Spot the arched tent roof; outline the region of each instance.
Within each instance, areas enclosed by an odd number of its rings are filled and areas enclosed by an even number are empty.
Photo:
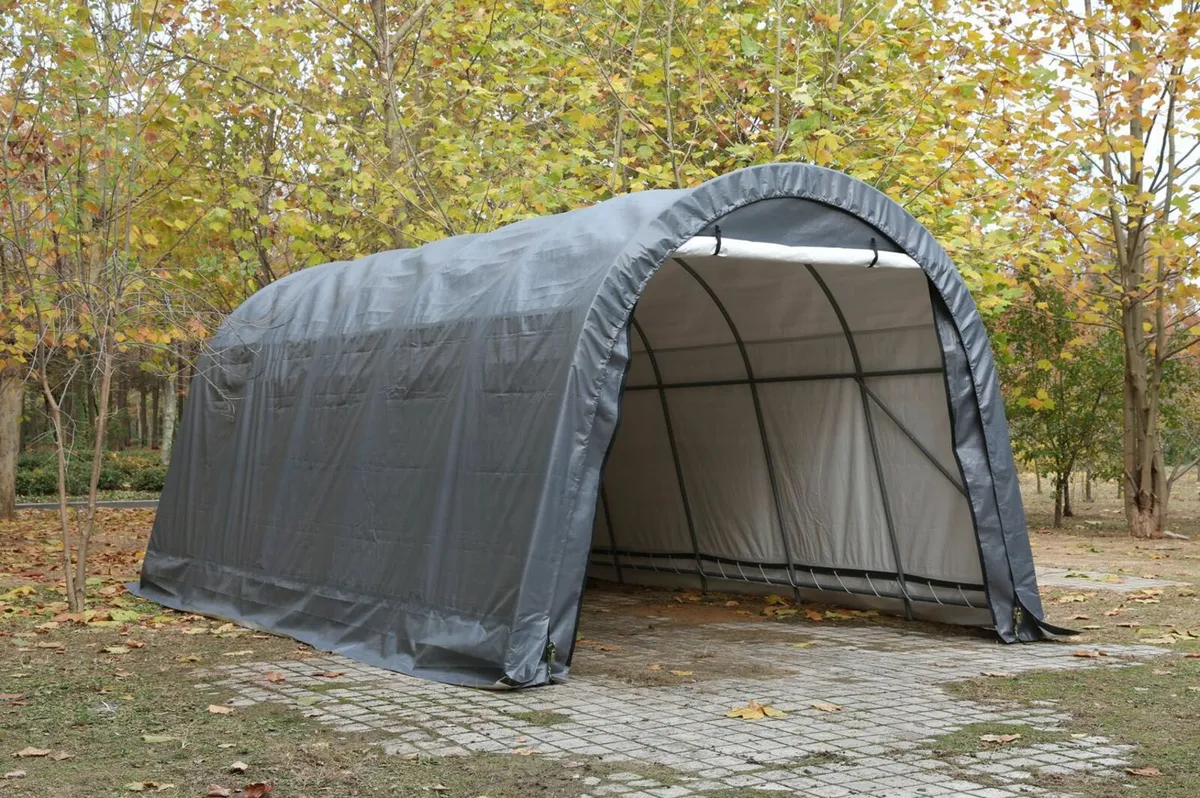
[[[987,336],[970,294],[946,254],[921,225],[883,194],[843,174],[805,164],[775,164],[736,171],[694,188],[624,195],[588,208],[292,274],[252,296],[220,329],[194,381],[137,593],[173,607],[238,619],[399,671],[463,684],[529,686],[565,676],[590,549],[593,568],[625,574],[667,572],[707,584],[728,579],[900,600],[906,612],[944,605],[984,608],[1003,641],[1039,639],[1044,627],[1006,421]],[[804,246],[880,251],[888,262],[911,259],[922,271],[810,263]],[[887,494],[888,473],[913,475],[900,494]],[[626,525],[640,549],[617,543],[614,519]],[[702,248],[723,234],[727,254],[706,257]],[[804,429],[806,408],[826,415],[818,426]],[[932,517],[911,501],[927,489],[924,507],[945,507]]]

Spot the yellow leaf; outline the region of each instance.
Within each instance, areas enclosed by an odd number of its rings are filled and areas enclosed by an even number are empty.
[[[673,675],[680,677],[689,677],[694,675],[694,672],[689,670],[672,670],[669,672]]]
[[[812,702],[812,707],[821,711],[832,712],[841,711],[844,707],[829,702],[821,701]]]
[[[206,708],[208,712],[213,714],[228,715],[233,713],[235,711],[230,707],[215,705],[210,705]]]

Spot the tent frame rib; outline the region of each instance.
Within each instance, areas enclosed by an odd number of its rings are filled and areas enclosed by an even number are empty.
[[[614,568],[616,572],[618,583],[623,585],[625,582],[620,559],[618,553],[618,545],[615,539],[615,531],[609,508],[606,490],[601,479],[600,490],[601,505],[605,514],[605,519],[610,542]]]
[[[863,384],[862,388],[873,401],[908,439],[927,459],[956,489],[960,494],[969,499],[969,495],[965,486],[958,481],[917,438],[870,387]]]
[[[677,478],[688,531],[703,592],[708,593],[708,580],[701,564],[699,545],[685,483],[681,460],[672,423],[666,391],[660,388],[658,393],[663,414],[666,432]],[[662,384],[662,378],[655,354],[644,331],[635,316],[631,314],[630,325],[641,340],[646,351],[657,383]]]
[[[890,505],[871,407],[868,390],[862,377],[855,377],[858,386],[874,461],[884,513],[894,559],[898,584],[904,599],[906,620],[913,620],[912,600],[907,591],[903,565],[895,525]],[[830,304],[842,329],[851,354],[855,370],[859,375],[863,371],[860,356],[851,330],[839,304],[826,283],[811,263],[806,263],[805,267],[815,280]]]
[[[699,275],[697,271],[681,258],[676,257],[672,259],[693,278],[710,297],[726,322],[738,348],[746,373],[762,445],[783,549],[788,565],[787,574],[796,602],[801,602],[800,588],[795,579],[795,570],[775,468],[774,460],[769,443],[757,385],[749,356],[744,342],[728,311],[712,287]],[[656,376],[657,382],[662,383],[661,378]]]

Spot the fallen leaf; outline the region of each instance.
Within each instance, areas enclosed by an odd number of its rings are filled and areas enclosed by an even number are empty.
[[[786,713],[769,706],[760,704],[755,700],[750,700],[746,707],[738,707],[725,714],[727,717],[738,718],[748,720],[756,720],[766,718],[772,718],[785,717]]]
[[[135,792],[158,791],[173,789],[176,785],[172,784],[163,784],[151,781],[143,781],[130,783],[125,785],[126,790]]]
[[[807,641],[805,642],[801,642],[793,643],[789,644],[789,647],[799,649],[807,648],[813,646],[815,641]]]
[[[50,749],[41,749],[29,746],[13,753],[13,756],[24,758],[33,757],[43,757],[50,754]]]
[[[530,756],[536,753],[536,748],[530,747],[525,747],[514,749],[513,753],[520,756]]]
[[[680,677],[690,677],[694,675],[694,671],[684,670],[671,670],[670,673],[675,676]]]
[[[979,737],[982,742],[1000,744],[1006,744],[1021,738],[1021,734],[1017,733],[1009,734],[986,734]]]
[[[315,676],[326,678],[337,678],[343,676],[345,672],[339,671],[325,671],[312,674]],[[602,646],[600,650],[606,650]]]
[[[37,642],[36,646],[37,648],[46,649],[56,649],[63,648],[63,644],[58,642],[50,641]]]
[[[790,603],[788,599],[782,596],[775,594],[770,594],[766,599],[766,605],[786,605]]]
[[[1013,674],[1001,672],[982,672],[982,676],[993,678],[1011,678]]]
[[[22,770],[13,770],[15,771],[10,771],[3,774],[3,779],[16,779],[23,778],[27,775],[26,771]]]
[[[55,761],[64,761],[68,760],[73,759],[75,755],[64,751],[60,751],[53,754],[49,757]]]
[[[810,620],[815,621],[824,621],[824,616],[820,612],[810,609],[806,609],[804,612],[805,616]]]
[[[268,682],[275,683],[282,682],[286,681],[286,677],[279,673],[271,671],[266,674],[266,679]]]
[[[1125,628],[1138,628],[1141,626],[1140,622],[1133,621],[1131,622],[1122,622],[1117,624],[1118,627]]]
[[[425,788],[430,791],[439,792],[443,792],[449,789],[447,786],[440,784],[435,784]]]
[[[129,653],[131,649],[122,645],[118,645],[114,646],[109,646],[102,649],[106,653],[114,655],[121,655]]]
[[[153,744],[158,744],[179,741],[180,738],[174,736],[157,734],[146,734],[142,736],[142,742]]]
[[[188,656],[177,657],[176,661],[183,663],[191,663],[200,662],[201,658],[196,655],[186,655]]]
[[[648,664],[646,667],[647,670],[652,671],[662,671],[662,664]]]
[[[245,785],[243,788],[243,794],[244,798],[260,798],[273,792],[273,785],[269,783],[258,782]]]
[[[1125,609],[1118,607],[1105,612],[1104,615],[1108,617],[1112,617],[1123,613]]]
[[[1143,777],[1152,777],[1162,775],[1159,769],[1152,767],[1141,767],[1139,768],[1126,768],[1125,772],[1131,775]]]
[[[1184,655],[1185,658],[1200,658],[1200,652],[1189,652]]]
[[[1057,603],[1061,604],[1086,602],[1089,597],[1083,594],[1069,594],[1061,596],[1057,599]]]
[[[812,707],[819,710],[828,712],[841,711],[843,707],[835,704],[823,701],[817,701],[812,703]]]
[[[231,795],[231,790],[228,789],[219,785],[210,785],[205,798],[229,798]]]
[[[207,708],[208,712],[213,714],[228,715],[234,712],[233,708],[219,705],[209,705]]]
[[[1108,656],[1106,652],[1098,650],[1091,650],[1081,649],[1073,652],[1071,656],[1083,658],[1096,658]]]
[[[740,606],[740,602],[735,600],[726,601],[724,605],[726,607],[735,607]]]
[[[25,694],[11,693],[0,694],[0,701],[17,701],[21,700],[25,698]]]
[[[237,650],[239,651],[224,652],[223,656],[241,656],[253,654],[253,650]]]
[[[230,773],[240,774],[245,772],[250,767],[247,763],[240,761],[236,761],[230,765],[228,769]]]
[[[122,641],[122,645],[130,649],[137,649],[144,648],[146,644],[144,642],[132,639],[127,639]]]
[[[1090,616],[1081,614],[1077,614],[1070,617],[1069,620],[1090,620]]]

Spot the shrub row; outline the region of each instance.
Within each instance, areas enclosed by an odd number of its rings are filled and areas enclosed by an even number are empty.
[[[99,490],[131,490],[153,492],[162,490],[167,470],[159,461],[157,452],[132,450],[106,453],[99,477]],[[40,450],[22,454],[19,459],[16,480],[16,492],[22,496],[54,496],[58,492],[56,459],[53,451]],[[67,472],[67,488],[70,495],[86,495],[91,471],[90,453],[77,452],[70,459]]]

